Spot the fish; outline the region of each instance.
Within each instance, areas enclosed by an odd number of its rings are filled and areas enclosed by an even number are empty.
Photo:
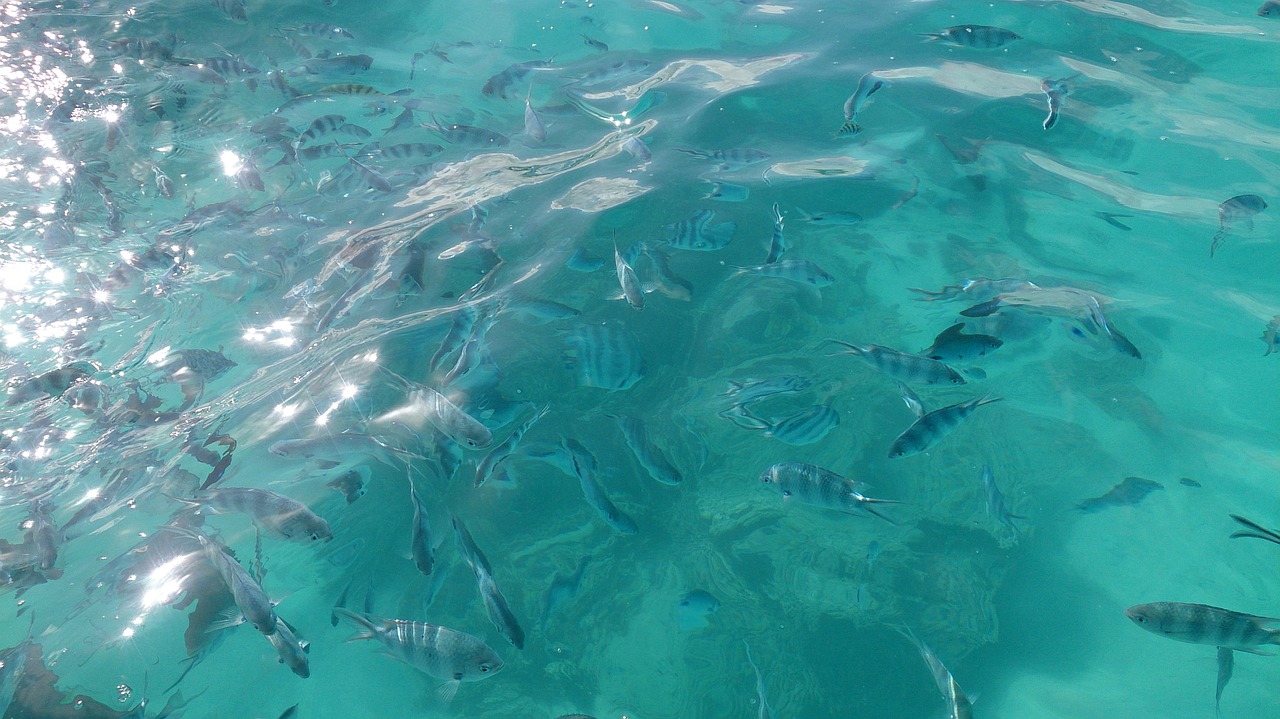
[[[422,574],[428,576],[432,573],[435,563],[434,552],[427,508],[412,479],[410,479],[410,497],[413,504],[413,514],[410,546],[411,556],[415,565]]]
[[[855,122],[858,113],[864,108],[872,95],[886,86],[886,81],[876,76],[874,71],[863,74],[860,78],[855,92],[847,98],[842,107],[844,123],[838,131],[836,135],[854,135],[861,129]]]
[[[506,135],[480,127],[458,124],[441,125],[433,116],[433,123],[421,123],[421,126],[435,132],[452,144],[467,147],[479,148],[486,147],[504,147],[511,141]]]
[[[1181,642],[1214,646],[1261,655],[1273,655],[1260,647],[1280,643],[1280,629],[1274,628],[1280,619],[1251,615],[1202,604],[1171,602],[1156,602],[1136,605],[1125,610],[1125,615],[1136,624],[1147,631]]]
[[[311,58],[303,62],[299,70],[295,70],[290,74],[326,74],[330,73],[355,74],[369,70],[373,62],[373,57],[363,54],[350,55],[340,54],[322,57]]]
[[[627,59],[613,62],[590,72],[578,78],[571,84],[580,88],[588,88],[608,82],[613,82],[643,72],[653,66],[651,61],[640,59]]]
[[[780,279],[817,288],[827,287],[835,282],[835,277],[810,260],[784,259],[753,267],[735,267],[731,277],[750,275],[762,277]]]
[[[672,268],[670,254],[655,248],[646,246],[643,253],[649,257],[653,271],[657,278],[656,289],[668,297],[685,301],[690,301],[693,293],[693,286],[689,281],[676,274]]]
[[[929,412],[920,418],[894,440],[888,453],[889,458],[900,458],[927,451],[952,432],[959,424],[979,407],[1002,400],[998,397],[984,396]]]
[[[781,375],[767,378],[736,381],[730,380],[728,390],[717,396],[727,398],[734,406],[743,406],[763,399],[781,394],[790,394],[804,392],[814,385],[812,379],[798,375]]]
[[[431,158],[443,151],[443,147],[435,143],[413,142],[383,146],[378,143],[366,146],[360,150],[359,156],[364,157],[389,158],[397,160],[419,160]]]
[[[1238,531],[1232,534],[1231,538],[1257,538],[1275,543],[1280,544],[1280,532],[1273,530],[1267,529],[1256,523],[1239,515],[1231,514],[1231,518],[1248,529],[1250,531]]]
[[[544,60],[532,61],[512,64],[500,72],[490,77],[482,89],[482,94],[492,97],[496,95],[502,99],[508,99],[507,93],[510,88],[522,80],[535,70],[548,67],[551,62]]]
[[[900,397],[909,410],[918,418],[923,416],[926,412],[923,402],[919,397],[911,388],[901,381],[895,381],[900,391]]]
[[[1144,500],[1151,492],[1164,489],[1163,485],[1157,482],[1138,477],[1127,477],[1103,495],[1098,497],[1087,499],[1077,505],[1076,509],[1086,513],[1094,513],[1110,507],[1121,506],[1135,506]]]
[[[674,248],[695,251],[712,251],[721,249],[731,242],[737,223],[727,222],[711,226],[711,221],[714,217],[714,210],[697,210],[687,219],[666,226],[667,236],[663,241]]]
[[[307,656],[310,646],[308,642],[298,639],[286,622],[278,618],[276,630],[268,636],[269,641],[276,650],[281,663],[289,667],[291,671],[299,677],[306,678],[310,676],[309,662]]]
[[[930,40],[942,40],[954,45],[971,47],[981,49],[998,49],[1023,38],[1012,31],[999,27],[979,25],[961,25],[946,28],[936,33],[921,33]]]
[[[641,162],[649,162],[652,157],[651,151],[641,138],[637,136],[631,136],[624,141],[621,148],[633,157]]]
[[[395,375],[406,386],[410,388],[409,395],[411,414],[419,414],[442,434],[462,446],[477,450],[489,447],[493,440],[492,430],[463,410],[438,391],[428,386],[412,383]]]
[[[278,28],[283,32],[317,38],[333,40],[345,40],[354,39],[354,34],[342,27],[325,22],[311,22],[299,25],[282,26]]]
[[[585,500],[610,527],[624,535],[637,534],[638,527],[634,519],[617,508],[610,499],[596,478],[598,463],[595,457],[577,440],[566,437],[559,446],[569,459],[571,472],[579,481]]]
[[[1002,546],[1011,545],[1016,542],[1020,529],[1014,520],[1026,519],[1026,516],[1012,514],[1007,509],[1004,498],[995,482],[994,474],[989,465],[982,466],[981,478],[984,488],[987,513],[1001,527],[1001,532],[998,538]]]
[[[894,500],[877,499],[864,496],[869,485],[843,476],[819,466],[798,462],[781,462],[768,467],[759,474],[760,481],[787,499],[794,498],[797,502],[851,514],[866,513],[894,524],[892,520],[875,509],[874,504],[899,504]]]
[[[711,188],[708,192],[702,199],[709,199],[724,202],[742,202],[748,199],[750,191],[748,187],[732,183],[722,182],[711,182]]]
[[[968,361],[985,355],[1003,346],[1003,340],[993,336],[981,334],[962,334],[965,323],[958,323],[945,330],[936,337],[931,346],[920,352],[921,355],[940,361]]]
[[[608,52],[609,46],[603,42],[595,39],[585,34],[581,34],[584,44],[595,50],[602,52]]]
[[[581,557],[573,573],[567,577],[559,574],[554,577],[545,592],[542,604],[543,608],[541,619],[541,623],[545,631],[550,614],[556,611],[563,606],[579,592],[585,572],[592,558],[588,555]]]
[[[642,420],[636,417],[608,414],[618,424],[626,443],[639,463],[653,479],[665,485],[674,486],[682,483],[683,477],[663,451],[652,441]]]
[[[348,470],[326,483],[325,487],[330,487],[340,492],[348,504],[353,503],[365,494],[367,484],[370,474],[368,468],[361,467]]]
[[[325,462],[333,462],[352,455],[372,457],[394,467],[387,457],[388,453],[408,458],[420,458],[410,452],[387,445],[376,437],[365,434],[345,432],[337,434],[319,437],[281,440],[275,442],[268,447],[268,452],[275,456],[294,459],[315,459]]]
[[[504,662],[497,653],[479,638],[444,626],[406,620],[381,618],[339,607],[335,611],[362,629],[347,641],[377,639],[390,656],[430,676],[447,682],[442,694],[446,701],[451,700],[461,682],[473,682],[493,677],[505,667]]]
[[[765,686],[762,673],[755,663],[751,653],[750,648],[745,639],[742,640],[746,649],[747,657],[749,666],[753,669],[756,677],[756,688],[758,705],[757,710],[758,719],[773,719],[772,710],[768,703],[765,690]]]
[[[1234,668],[1234,654],[1232,649],[1223,647],[1217,647],[1218,670],[1215,697],[1215,710],[1218,716],[1220,716],[1220,703],[1222,694],[1226,686],[1232,677]]]
[[[53,569],[57,559],[60,540],[60,534],[50,512],[50,508],[44,500],[36,499],[32,504],[31,510],[26,520],[21,524],[25,532],[25,543],[34,549],[35,566],[45,572]]]
[[[773,231],[767,257],[764,263],[769,264],[775,263],[781,260],[782,256],[790,246],[786,239],[783,231],[784,227],[784,219],[780,211],[778,203],[774,203],[771,209],[773,224]]]
[[[237,23],[246,23],[248,19],[244,0],[213,0],[213,5],[223,12],[228,18]]]
[[[1044,130],[1050,130],[1056,125],[1059,118],[1063,100],[1071,92],[1065,80],[1043,79],[1040,87],[1047,97],[1048,107],[1048,114],[1041,124]]]
[[[769,160],[772,156],[768,153],[754,148],[734,148],[708,151],[691,149],[674,148],[678,151],[702,160],[707,160],[717,163],[717,170],[738,169]]]
[[[848,211],[835,211],[811,213],[797,207],[800,221],[826,226],[850,226],[862,222],[863,218],[859,213]]]
[[[689,631],[709,627],[709,617],[718,610],[720,603],[718,599],[704,590],[696,589],[683,595],[679,600],[676,607],[677,624],[682,631]]]
[[[949,366],[935,359],[908,353],[877,345],[857,345],[833,339],[825,340],[840,345],[848,349],[836,354],[853,354],[866,362],[874,368],[902,382],[930,385],[950,384],[955,385],[966,384],[965,379]]]
[[[1094,211],[1094,216],[1123,231],[1132,231],[1131,227],[1119,221],[1119,218],[1129,218],[1133,215],[1119,214],[1101,211]]]
[[[504,596],[492,576],[488,573],[476,572],[476,576],[483,604],[490,619],[501,635],[518,649],[522,649],[525,641],[525,634]]]
[[[829,402],[826,404],[816,405],[771,424],[763,434],[793,446],[803,446],[815,443],[823,439],[829,431],[839,425],[839,415]]]
[[[531,139],[538,143],[542,143],[546,141],[547,135],[547,130],[544,122],[531,103],[531,95],[527,95],[525,102],[524,117],[524,134]]]
[[[1263,356],[1266,356],[1280,348],[1280,315],[1275,315],[1268,324],[1262,333],[1261,340],[1267,345],[1267,349]]]
[[[256,579],[220,544],[216,543],[199,530],[166,525],[163,529],[197,541],[206,560],[217,572],[230,592],[244,620],[250,622],[262,635],[269,636],[277,631],[278,619],[274,611],[274,606]],[[233,621],[227,626],[234,626],[237,622]]]
[[[474,484],[477,488],[481,486],[495,474],[500,466],[512,456],[525,433],[550,411],[550,405],[545,405],[527,420],[518,426],[500,443],[493,448],[477,465]]]
[[[459,518],[451,515],[451,523],[454,530],[455,541],[465,560],[474,573],[492,574],[492,567],[487,558],[475,542],[473,537]]]
[[[1253,216],[1265,210],[1269,206],[1262,197],[1254,194],[1242,194],[1228,199],[1219,205],[1219,214],[1220,230],[1215,235],[1211,244],[1210,257],[1212,258],[1217,248],[1224,242],[1233,226],[1239,222],[1243,222],[1247,231],[1253,231]]]
[[[173,497],[176,501],[192,506],[206,507],[217,513],[244,513],[259,527],[287,539],[331,540],[333,536],[328,523],[304,504],[283,495],[268,490],[253,488],[216,488],[202,491],[198,496],[190,498]]]
[[[564,357],[566,367],[576,370],[580,385],[615,391],[625,390],[635,385],[644,375],[645,366],[638,342],[630,332],[622,327],[607,325],[587,325],[563,334],[572,352]]]
[[[623,296],[631,307],[637,310],[643,310],[645,303],[645,296],[634,269],[621,254],[615,241],[614,245],[615,253],[615,267],[618,279],[622,289]]]
[[[1263,17],[1280,18],[1280,0],[1267,0],[1257,9],[1257,15]]]
[[[915,637],[914,633],[907,627],[899,627],[898,631],[908,638],[916,647],[928,666],[938,688],[949,705],[948,719],[973,719],[972,702],[966,695],[955,680],[951,673],[941,661],[933,650],[922,641]]]

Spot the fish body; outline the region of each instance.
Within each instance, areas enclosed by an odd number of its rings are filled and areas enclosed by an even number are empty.
[[[268,638],[272,645],[276,649],[280,662],[288,666],[293,673],[302,678],[308,678],[310,674],[308,657],[309,643],[298,639],[284,621],[277,618],[276,631],[269,635]]]
[[[792,259],[783,259],[753,267],[736,267],[734,275],[750,274],[756,276],[786,280],[794,283],[807,285],[818,288],[829,286],[835,281],[835,277],[816,264],[808,260]]]
[[[366,71],[371,67],[373,60],[371,56],[362,54],[354,55],[334,55],[326,57],[319,57],[306,60],[301,67],[301,71],[293,74],[354,74]]]
[[[712,187],[703,198],[723,202],[742,202],[748,199],[750,191],[748,187],[737,184],[717,181],[711,183]]]
[[[718,610],[720,603],[718,599],[704,590],[693,590],[683,595],[677,603],[676,612],[678,626],[684,631],[705,628],[709,625],[709,617]]]
[[[185,530],[174,527],[165,527],[169,531],[194,538],[199,542],[205,558],[223,580],[232,595],[235,604],[244,618],[263,634],[269,636],[277,631],[278,620],[272,603],[257,580],[233,557],[220,545],[215,543],[199,530]]]
[[[618,415],[609,415],[617,422],[626,443],[639,463],[653,479],[663,484],[674,486],[682,483],[683,479],[680,473],[662,450],[652,441],[642,420],[634,417]]]
[[[353,636],[349,641],[377,639],[391,656],[435,678],[452,682],[478,681],[492,676],[503,668],[504,663],[497,653],[477,637],[442,626],[404,620],[380,618],[339,607],[334,611],[361,627],[362,631]]]
[[[339,26],[324,22],[311,22],[306,24],[279,27],[282,32],[329,40],[341,40],[354,39],[354,35],[349,31]]]
[[[632,59],[613,62],[590,72],[577,79],[573,85],[583,88],[591,87],[605,83],[616,81],[643,72],[652,66],[651,61],[639,59]]]
[[[1047,98],[1048,106],[1048,113],[1042,124],[1043,129],[1047,130],[1051,129],[1056,125],[1059,118],[1063,100],[1069,93],[1069,88],[1064,80],[1056,80],[1046,79],[1041,82],[1041,87]]]
[[[1247,231],[1253,229],[1253,216],[1264,210],[1269,206],[1262,197],[1254,194],[1244,194],[1230,198],[1219,205],[1219,214],[1220,230],[1215,235],[1211,244],[1210,257],[1214,255],[1217,248],[1224,242],[1235,223],[1243,222]]]
[[[573,353],[565,356],[565,366],[575,369],[581,385],[616,391],[629,389],[644,376],[644,362],[639,345],[634,336],[626,329],[612,325],[588,325],[568,332],[564,336]]]
[[[886,81],[875,76],[874,72],[868,72],[861,77],[854,93],[846,99],[842,107],[844,122],[836,135],[850,135],[857,134],[861,128],[856,123],[857,116],[865,107],[871,96],[886,85]]]
[[[809,378],[797,375],[783,375],[760,379],[752,379],[740,381],[729,381],[729,389],[718,396],[728,398],[734,405],[743,406],[776,395],[797,393],[805,391],[813,386],[813,381]]]
[[[410,486],[413,509],[411,540],[411,556],[415,565],[423,575],[430,575],[434,567],[435,559],[427,508],[425,503],[417,491],[416,487],[411,481]]]
[[[586,569],[592,558],[588,555],[581,558],[573,574],[567,577],[557,574],[548,587],[543,600],[543,611],[541,619],[542,627],[546,627],[550,614],[563,606],[579,592]]]
[[[948,719],[973,719],[972,702],[965,694],[956,681],[951,673],[938,657],[934,651],[912,633],[910,629],[904,627],[899,630],[915,645],[928,666],[938,688],[948,703]]]
[[[1261,340],[1267,345],[1267,349],[1263,356],[1266,356],[1280,348],[1280,315],[1277,315],[1269,322],[1261,336]]]
[[[674,248],[695,251],[714,251],[725,247],[732,239],[736,226],[732,221],[711,226],[711,221],[714,217],[714,211],[704,209],[696,212],[687,219],[666,226],[667,234],[664,242]]]
[[[359,468],[355,468],[346,471],[324,485],[339,491],[343,496],[348,504],[353,503],[365,494],[369,473],[367,469],[363,471]]]
[[[764,434],[787,444],[795,446],[803,446],[815,443],[823,439],[830,430],[839,425],[839,415],[829,402],[826,404],[816,405],[771,424]]]
[[[849,513],[867,513],[893,523],[888,518],[874,509],[873,504],[898,503],[892,500],[874,499],[862,494],[869,487],[864,483],[850,479],[818,466],[797,462],[785,462],[772,465],[759,474],[759,480],[783,496],[806,504]]]
[[[1138,477],[1127,477],[1102,496],[1084,500],[1076,509],[1086,513],[1094,513],[1110,507],[1119,506],[1135,506],[1153,491],[1160,490],[1164,488],[1160,483]]]
[[[981,478],[984,488],[987,514],[1000,525],[1001,529],[1000,541],[1002,546],[1009,545],[1015,542],[1020,530],[1014,520],[1026,517],[1010,513],[1006,506],[1004,497],[996,484],[993,472],[989,465],[984,465],[982,469]]]
[[[1257,654],[1271,654],[1260,648],[1272,644],[1280,644],[1280,629],[1275,628],[1280,619],[1250,615],[1207,605],[1175,602],[1156,602],[1132,606],[1124,611],[1127,617],[1147,631],[1179,641],[1220,647]]]
[[[1280,0],[1267,0],[1257,9],[1257,15],[1263,17],[1280,18]]]
[[[623,296],[631,307],[637,310],[643,310],[645,303],[645,296],[635,271],[620,252],[615,241],[615,267],[618,279],[622,289]]]
[[[33,548],[36,559],[36,566],[43,571],[51,570],[56,562],[59,546],[59,532],[48,507],[44,501],[37,499],[32,506],[31,511],[23,525],[26,530],[24,543],[29,545]]]
[[[622,534],[628,535],[637,533],[638,527],[633,519],[614,505],[596,478],[598,463],[594,455],[575,439],[567,438],[561,442],[561,450],[568,459],[571,472],[579,481],[585,500],[610,527]]]
[[[980,25],[961,25],[946,28],[937,33],[924,33],[926,37],[932,40],[941,40],[954,45],[970,47],[981,49],[998,49],[1022,38],[1017,34],[1009,30],[997,27]]]
[[[918,418],[924,416],[926,410],[922,401],[916,393],[907,385],[900,381],[896,381],[900,392],[900,397],[908,409]]]
[[[218,488],[203,491],[198,497],[178,500],[183,503],[207,507],[218,513],[239,513],[247,515],[259,526],[287,539],[329,540],[333,537],[327,521],[317,515],[304,504],[290,498],[268,490],[253,488]]]
[[[525,433],[535,425],[551,409],[548,404],[539,410],[527,420],[515,428],[507,438],[493,448],[477,465],[474,487],[479,487],[495,474],[499,466],[512,455]]]
[[[962,334],[964,323],[958,323],[945,330],[937,336],[930,347],[920,352],[921,355],[940,361],[967,361],[986,355],[1003,345],[1003,340],[993,336],[981,334]]]
[[[389,446],[381,442],[378,438],[364,434],[346,432],[323,437],[280,440],[268,446],[268,452],[276,456],[295,459],[317,459],[327,461],[333,461],[352,456],[370,456],[390,464],[385,457],[388,453],[413,456],[408,453]]]
[[[506,146],[511,141],[508,137],[500,133],[480,127],[458,124],[441,125],[437,122],[423,123],[422,126],[435,132],[452,144],[464,147],[480,148],[499,147]]]
[[[848,211],[830,211],[811,213],[800,208],[796,208],[799,214],[798,220],[822,226],[850,226],[862,222],[863,218],[859,213]]]
[[[718,168],[722,170],[733,169],[738,169],[769,160],[772,156],[768,153],[754,148],[733,148],[707,151],[691,149],[675,148],[680,152],[688,154],[698,159],[707,160],[718,163]]]
[[[431,387],[419,386],[412,399],[426,408],[426,419],[440,432],[458,444],[473,449],[482,449],[492,445],[493,438],[491,430],[440,393]]]
[[[790,246],[784,235],[784,219],[780,211],[779,204],[774,202],[771,212],[773,223],[773,230],[768,254],[765,263],[770,264],[778,262]]]
[[[916,454],[926,451],[934,446],[953,431],[966,418],[982,405],[1000,401],[1002,398],[986,396],[941,408],[925,414],[894,440],[889,452],[889,458],[899,458]]]
[[[877,345],[856,345],[837,340],[827,340],[847,348],[842,354],[853,354],[866,362],[876,369],[900,381],[908,383],[932,385],[950,384],[955,385],[965,384],[964,378],[951,368],[938,360],[923,356],[907,353]]]
[[[541,117],[531,104],[531,98],[527,96],[525,101],[524,120],[524,132],[526,136],[538,143],[542,143],[546,141],[547,135],[547,129]]]
[[[549,61],[540,60],[513,64],[500,72],[490,77],[482,89],[482,94],[489,96],[497,96],[503,99],[507,99],[509,90],[535,70],[549,66]]]
[[[522,649],[525,641],[525,635],[507,600],[490,574],[477,572],[476,577],[483,604],[490,619],[501,635],[518,649]]]

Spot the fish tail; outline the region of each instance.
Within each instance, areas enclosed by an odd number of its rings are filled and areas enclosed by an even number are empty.
[[[1225,240],[1227,236],[1227,229],[1222,229],[1214,235],[1210,250],[1210,258],[1213,257],[1216,250]]]
[[[706,152],[696,150],[680,148],[675,148],[677,151],[685,153],[700,159],[708,159],[711,155]]]
[[[861,356],[866,352],[866,348],[862,347],[846,342],[832,338],[827,338],[823,341],[838,344],[846,348],[846,351],[834,353],[835,354],[852,354]]]
[[[345,618],[362,627],[363,631],[358,632],[347,639],[346,642],[351,642],[372,639],[377,636],[379,629],[378,623],[368,616],[348,609],[344,607],[333,607],[333,613],[340,617]]]
[[[919,33],[920,36],[924,37],[926,42],[931,42],[936,41],[943,38],[945,36],[941,33]]]
[[[1001,397],[993,397],[988,394],[977,401],[974,406],[976,408],[985,405],[1001,401],[1004,399]]]

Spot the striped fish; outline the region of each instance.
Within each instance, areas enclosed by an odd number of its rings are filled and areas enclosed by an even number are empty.
[[[821,405],[816,405],[774,423],[764,432],[765,436],[770,436],[789,445],[802,446],[818,442],[833,428],[839,425],[839,415],[829,403]]]
[[[932,411],[919,418],[911,426],[895,439],[889,451],[888,458],[899,458],[920,453],[928,450],[948,435],[966,418],[982,405],[1000,401],[1002,398],[985,396]]]
[[[736,227],[736,223],[728,222],[711,226],[710,222],[714,217],[714,211],[704,209],[696,212],[687,219],[666,226],[668,235],[664,242],[674,248],[697,251],[714,251],[722,248],[730,242]]]
[[[638,461],[655,480],[665,485],[679,485],[683,480],[681,474],[662,450],[652,441],[642,420],[634,417],[615,415],[608,415],[616,421],[621,430],[626,443]]]
[[[735,405],[745,405],[764,398],[779,394],[803,392],[813,386],[813,381],[809,378],[797,375],[783,375],[761,379],[751,379],[740,381],[729,381],[730,388],[719,396],[727,398]]]
[[[433,115],[433,123],[421,123],[421,126],[435,132],[452,144],[467,147],[479,148],[484,147],[501,147],[509,144],[509,138],[503,134],[483,128],[459,124],[442,125]]]
[[[474,486],[480,487],[497,472],[499,466],[507,460],[515,451],[524,434],[549,411],[550,406],[546,405],[514,430],[509,436],[491,450],[477,465]]]
[[[942,40],[954,45],[971,47],[981,49],[996,49],[1023,38],[1010,30],[992,26],[976,25],[960,25],[946,28],[937,33],[922,33],[928,40]]]
[[[830,286],[836,279],[818,265],[808,260],[786,259],[751,267],[735,267],[731,277],[747,274],[762,277],[780,279],[819,288]]]
[[[829,470],[813,465],[797,462],[785,462],[771,465],[758,476],[760,480],[785,498],[793,498],[798,502],[852,514],[864,512],[893,523],[890,519],[874,509],[873,504],[897,504],[895,500],[873,499],[862,494],[868,489],[868,485],[842,476]]]
[[[566,353],[564,360],[567,368],[575,369],[581,385],[610,390],[624,390],[631,387],[643,377],[644,363],[638,343],[633,335],[625,329],[609,325],[589,325],[565,333],[565,338],[570,347],[571,353]]]
[[[908,353],[877,345],[857,345],[833,339],[826,340],[840,345],[848,349],[838,354],[852,354],[862,359],[876,369],[903,382],[932,385],[944,384],[965,385],[965,379],[944,363],[930,358]]]
[[[1188,643],[1209,645],[1257,654],[1268,655],[1272,654],[1259,648],[1271,644],[1280,644],[1280,619],[1257,616],[1201,604],[1173,602],[1156,602],[1132,606],[1125,611],[1125,615],[1143,629],[1168,638]]]

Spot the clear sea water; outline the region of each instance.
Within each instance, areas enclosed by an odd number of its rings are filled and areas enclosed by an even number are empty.
[[[1279,546],[1233,538],[1232,513],[1280,526],[1275,378],[1280,361],[1262,335],[1280,307],[1274,275],[1276,207],[1246,218],[1219,205],[1242,194],[1277,201],[1280,22],[1246,2],[601,2],[395,3],[247,2],[240,22],[233,3],[14,2],[0,12],[0,223],[0,329],[10,397],[2,416],[0,647],[34,638],[6,717],[159,715],[194,651],[201,659],[179,683],[187,717],[367,716],[717,719],[758,715],[760,700],[748,645],[774,717],[944,717],[947,704],[903,626],[929,644],[983,717],[1209,717],[1214,710],[1216,650],[1142,632],[1123,611],[1143,601],[1198,602],[1264,616],[1280,615]],[[997,396],[924,453],[890,460],[889,445],[915,420],[891,378],[826,339],[918,352],[959,321],[1004,341],[986,355],[953,362],[965,385],[913,386],[929,410],[987,395]],[[195,597],[226,594],[201,555],[141,546],[176,516],[226,543],[309,645],[310,678],[295,677],[252,626],[208,632]],[[504,659],[502,671],[441,700],[438,682],[329,622],[339,598],[356,611],[441,625],[479,637]],[[490,482],[472,486],[485,450],[450,448],[406,405],[406,389],[383,369],[440,390],[502,441],[539,408],[549,407]],[[189,511],[205,485],[268,489],[305,503],[331,525],[331,541],[288,540],[256,529],[244,514]],[[804,461],[868,484],[890,522],[783,498],[759,480],[766,466]],[[491,624],[450,528],[451,513],[467,524],[527,637],[518,650]],[[1238,653],[1222,717],[1276,716],[1278,659]],[[578,481],[544,456],[570,438],[597,458],[599,485],[639,531],[617,533],[585,501]],[[813,261],[835,280],[822,287],[746,272],[768,256],[778,205],[789,259]],[[684,479],[675,487],[653,481],[610,416],[636,416]],[[760,427],[829,401],[840,423],[811,444],[788,445]],[[805,391],[761,399],[731,421],[730,383],[785,375],[810,379]],[[673,246],[677,224],[705,211],[734,226],[730,243],[708,252]],[[267,451],[276,441],[368,433],[367,452],[286,458]],[[643,364],[600,380],[587,327],[632,340]],[[425,577],[411,560],[410,476],[427,506],[438,563]],[[52,566],[21,562],[34,506],[46,510],[60,537]],[[997,26],[1022,36],[1000,48],[971,47],[921,36],[959,25]],[[482,363],[456,380],[451,325],[474,314]],[[1129,476],[1161,483],[1151,495],[1080,511]],[[475,146],[445,139],[433,124],[483,127],[509,139]],[[1018,531],[988,513],[981,474],[989,465]],[[645,307],[623,301],[614,247],[633,264]],[[856,109],[857,133],[838,133],[862,77],[886,83]],[[985,279],[1020,280],[1013,292],[922,294]],[[353,502],[327,484],[350,470],[368,480]],[[549,588],[583,565],[581,584],[548,607]],[[746,148],[764,153],[745,165],[697,155]],[[1044,81],[1067,90],[1051,130]],[[680,604],[694,590],[716,598],[714,612]],[[545,125],[545,140],[525,128],[526,100]],[[995,299],[987,318],[959,314]],[[63,367],[64,382],[28,382]]]

